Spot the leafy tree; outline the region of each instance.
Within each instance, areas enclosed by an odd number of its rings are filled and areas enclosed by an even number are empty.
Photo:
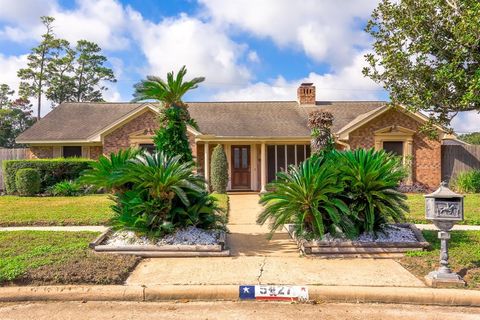
[[[57,105],[72,99],[73,93],[74,81],[71,75],[74,69],[75,51],[68,47],[62,52],[57,52],[48,67],[48,73],[49,77],[48,82],[49,86],[46,92],[46,96],[52,103]]]
[[[107,59],[101,52],[101,48],[95,43],[84,40],[79,40],[76,45],[75,49],[65,48],[61,55],[55,56],[50,66],[49,88],[47,92],[47,98],[57,104],[65,102],[103,101],[103,92],[108,89],[104,84],[105,81],[112,82],[116,82],[113,70],[105,66]]]
[[[74,101],[80,102],[83,101],[103,101],[102,92],[108,89],[103,85],[103,81],[116,82],[116,80],[112,69],[104,66],[107,61],[107,58],[101,54],[101,48],[95,43],[84,40],[77,41],[76,52],[77,55],[73,78],[74,80]]]
[[[480,132],[472,132],[474,133],[464,134],[460,135],[459,138],[463,141],[467,142],[467,143],[476,145],[480,145]]]
[[[226,154],[222,144],[218,144],[214,149],[212,153],[211,166],[210,183],[213,190],[214,191],[221,194],[225,194],[227,189],[228,181],[228,164]]]
[[[199,83],[203,82],[206,78],[202,77],[195,78],[189,81],[184,81],[184,77],[187,71],[184,65],[175,76],[173,71],[167,74],[167,81],[155,76],[148,76],[146,79],[135,85],[134,101],[153,100],[161,102],[160,128],[156,133],[154,140],[157,150],[164,152],[167,156],[172,156],[180,155],[182,161],[191,161],[193,157],[190,147],[187,132],[187,124],[197,127],[195,123],[190,117],[188,111],[188,107],[182,100],[183,95],[190,90],[197,88]]]
[[[2,84],[0,87],[0,147],[11,148],[17,146],[15,139],[20,133],[24,131],[34,123],[34,119],[32,116],[32,106],[28,100],[23,98],[13,99],[14,92],[7,84]]]
[[[54,18],[52,17],[42,16],[41,20],[46,29],[46,33],[42,35],[42,40],[38,46],[32,49],[32,51],[28,56],[28,60],[27,67],[20,69],[17,73],[18,77],[22,80],[20,94],[25,97],[36,97],[37,101],[37,118],[40,119],[41,113],[42,96],[48,87],[48,72],[53,59],[61,51],[68,46],[68,42],[65,40],[55,38],[53,31],[53,26]]]
[[[435,123],[448,126],[452,118],[460,111],[480,110],[480,2],[476,0],[402,0],[398,1],[382,0],[372,15],[365,30],[374,37],[373,49],[376,53],[365,55],[370,67],[363,69],[364,74],[382,85],[389,91],[393,105],[401,104],[413,111],[423,111],[431,114],[432,120],[424,129],[428,130]]]
[[[0,109],[4,109],[10,107],[11,103],[11,97],[14,93],[14,90],[11,90],[9,86],[6,84],[1,84],[0,87]]]

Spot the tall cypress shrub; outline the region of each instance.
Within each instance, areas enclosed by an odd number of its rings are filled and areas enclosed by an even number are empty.
[[[210,179],[210,183],[212,188],[215,192],[223,194],[226,193],[228,182],[228,164],[226,154],[224,150],[223,145],[219,144],[214,148],[212,155],[211,162]]]

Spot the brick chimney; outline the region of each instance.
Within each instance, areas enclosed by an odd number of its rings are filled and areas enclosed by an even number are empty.
[[[307,104],[315,104],[316,100],[315,86],[311,83],[302,83],[297,90],[297,98],[300,105]]]

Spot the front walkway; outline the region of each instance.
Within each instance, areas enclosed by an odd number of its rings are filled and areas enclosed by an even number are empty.
[[[230,205],[230,211],[228,229],[230,232],[227,237],[227,242],[230,248],[232,256],[270,256],[293,257],[298,257],[299,253],[295,243],[291,239],[287,232],[283,230],[276,233],[271,240],[267,239],[269,231],[268,225],[261,226],[256,224],[256,219],[262,208],[258,202],[259,198],[258,194],[250,194],[246,195],[229,195]]]
[[[331,285],[380,286],[390,286],[423,287],[423,283],[393,260],[387,259],[374,260],[370,259],[320,259],[300,257],[295,244],[284,231],[276,233],[271,241],[267,241],[268,226],[258,226],[255,222],[257,216],[261,209],[258,203],[258,195],[230,195],[230,213],[228,226],[230,233],[227,238],[227,243],[231,249],[232,256],[223,258],[159,258],[143,260],[127,280],[127,285],[215,285],[228,284],[232,285],[251,284],[286,284]]]

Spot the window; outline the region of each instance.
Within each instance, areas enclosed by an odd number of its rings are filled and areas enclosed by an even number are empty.
[[[147,152],[151,154],[155,152],[155,145],[153,144],[139,144],[139,148],[146,151]]]
[[[82,157],[82,147],[80,146],[64,146],[63,149],[63,157],[65,158],[78,157]]]
[[[383,144],[383,148],[385,151],[394,155],[403,157],[403,141],[384,141]]]
[[[310,145],[295,145],[267,145],[267,159],[268,181],[270,182],[276,178],[276,173],[281,171],[285,171],[289,165],[298,165],[310,156]]]

